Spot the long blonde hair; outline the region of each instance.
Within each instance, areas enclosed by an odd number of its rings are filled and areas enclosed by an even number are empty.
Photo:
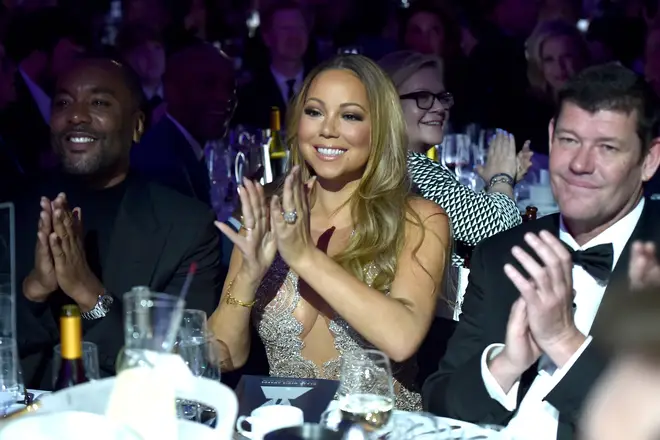
[[[423,229],[422,221],[409,205],[411,184],[408,178],[406,161],[407,145],[406,127],[396,89],[385,73],[370,59],[360,55],[340,55],[316,67],[306,78],[300,92],[291,104],[288,112],[287,131],[287,143],[291,149],[289,168],[300,164],[303,179],[307,181],[312,175],[312,171],[305,163],[298,142],[298,126],[311,85],[318,75],[328,70],[347,70],[357,76],[365,87],[370,109],[371,131],[371,149],[366,167],[358,186],[347,202],[350,206],[354,227],[354,233],[346,249],[333,257],[337,262],[363,282],[367,282],[367,269],[374,265],[378,274],[372,284],[375,289],[385,291],[390,288],[395,276],[397,261],[405,242],[406,222],[411,219]]]

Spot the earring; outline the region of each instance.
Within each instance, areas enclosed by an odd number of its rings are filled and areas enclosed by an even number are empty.
[[[144,123],[141,118],[139,121],[138,119],[138,125],[134,131],[133,136],[133,142],[138,144],[144,131]]]

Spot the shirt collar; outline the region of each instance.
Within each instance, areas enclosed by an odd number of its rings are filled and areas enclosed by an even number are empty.
[[[166,115],[173,124],[174,124],[190,145],[197,159],[200,160],[204,157],[204,151],[202,147],[198,141],[194,139],[194,137],[173,117],[168,113]]]
[[[563,217],[560,217],[560,229],[559,238],[565,243],[575,250],[584,250],[598,245],[611,243],[613,248],[613,269],[616,264],[631,236],[642,214],[646,199],[642,198],[632,210],[622,218],[585,244],[580,247],[567,229],[564,222]]]
[[[291,79],[295,79],[295,86],[302,84],[303,78],[303,72],[302,68],[294,77],[288,77],[283,75],[277,71],[271,66],[270,69],[273,76],[278,86],[283,87],[288,87],[286,82]]]

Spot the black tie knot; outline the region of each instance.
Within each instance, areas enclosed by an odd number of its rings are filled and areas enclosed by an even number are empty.
[[[580,266],[594,278],[602,282],[607,282],[612,272],[613,258],[613,247],[611,243],[596,246],[583,250],[574,250],[569,248],[572,256],[573,263]]]

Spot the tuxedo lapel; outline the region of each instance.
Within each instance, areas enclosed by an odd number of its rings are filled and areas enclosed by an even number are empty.
[[[660,244],[660,230],[657,225],[660,215],[657,202],[646,200],[645,205],[640,218],[622,252],[614,268],[604,293],[603,298],[603,302],[617,292],[625,293],[629,290],[628,272],[630,257],[630,247],[633,242],[638,241],[651,241]],[[596,329],[599,325],[604,324],[599,321],[601,307],[600,306],[594,321],[592,328]]]
[[[153,210],[150,194],[147,184],[139,180],[131,178],[124,198],[120,206],[103,272],[103,277],[106,289],[117,295],[121,295],[136,285],[150,285],[162,251],[164,247],[168,231],[164,229]]]

